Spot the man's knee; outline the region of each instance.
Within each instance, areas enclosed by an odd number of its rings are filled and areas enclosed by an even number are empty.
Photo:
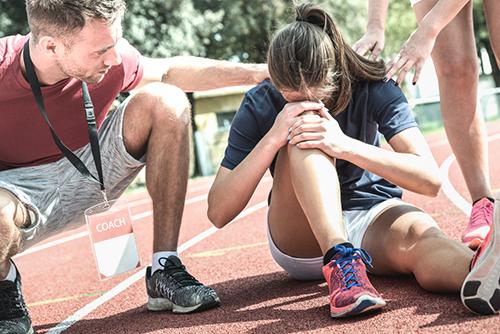
[[[154,124],[160,124],[166,122],[168,122],[170,126],[177,124],[181,126],[187,126],[190,122],[190,111],[191,107],[188,99],[185,93],[178,87],[160,82],[156,82],[147,85],[141,88],[134,98],[135,99],[140,99],[141,101],[140,105],[149,110],[153,118]]]
[[[19,229],[26,223],[27,218],[27,214],[26,210],[20,201],[16,199],[13,195],[4,190],[0,190],[0,262],[3,262],[20,251],[21,239],[21,234]]]

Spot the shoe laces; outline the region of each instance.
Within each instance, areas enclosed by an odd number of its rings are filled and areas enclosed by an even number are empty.
[[[342,273],[342,279],[347,290],[355,286],[361,286],[357,273],[359,271],[355,268],[355,264],[358,259],[361,259],[364,263],[370,267],[373,267],[371,263],[372,261],[371,257],[364,249],[360,248],[356,248],[346,247],[342,245],[337,246],[338,251],[337,254],[341,254],[339,258],[331,262],[331,266],[337,265]]]
[[[0,284],[0,318],[10,318],[21,315],[26,311],[25,305],[14,282],[7,281],[2,281]]]
[[[188,273],[185,267],[178,258],[172,256],[168,258],[164,257],[159,258],[158,263],[163,267],[162,271],[171,278],[177,283],[178,287],[192,286],[196,285],[200,285],[202,284],[193,277],[193,276]]]
[[[490,207],[487,202],[486,204],[481,203],[481,204],[474,205],[474,208],[472,213],[472,217],[470,221],[470,226],[472,227],[476,227],[488,222],[488,221],[487,217],[491,215],[491,211]]]

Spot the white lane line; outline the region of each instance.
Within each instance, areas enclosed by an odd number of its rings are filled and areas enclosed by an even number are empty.
[[[78,239],[88,236],[89,232],[87,230],[59,239],[36,246],[32,247],[21,253],[13,257],[14,259],[18,258],[50,248],[54,247],[61,244]],[[206,199],[208,195],[207,194],[203,195],[197,196],[186,200],[185,205],[194,204],[194,203],[202,201]],[[152,211],[151,210],[131,216],[133,221],[139,220],[152,215]],[[150,198],[145,200],[132,201],[128,203],[130,203],[132,207],[145,203],[150,202]]]
[[[25,251],[13,257],[14,259],[22,257],[26,255],[34,253],[74,240],[88,236],[88,231],[86,230],[63,238],[54,240],[37,246],[32,247]],[[186,200],[185,205],[191,204],[205,200],[208,196],[208,194],[204,194],[202,195],[196,196]],[[151,202],[151,199],[147,198],[128,202],[133,207]],[[140,220],[153,214],[151,210],[139,214],[133,215],[132,218],[134,220]],[[267,176],[262,179],[263,182],[267,182],[272,180],[273,177]]]
[[[126,279],[110,290],[95,300],[91,302],[48,331],[47,334],[58,334],[69,328],[78,321],[85,317],[99,307],[113,298],[144,277],[145,273],[145,268],[144,268]],[[183,244],[178,248],[178,252],[181,253],[205,239],[219,230],[219,228],[211,227]],[[267,201],[263,201],[241,212],[230,224],[231,224],[263,208],[267,207]]]
[[[453,204],[463,212],[467,216],[470,214],[472,207],[470,203],[459,194],[453,186],[449,178],[449,170],[452,164],[455,160],[455,156],[452,154],[444,161],[440,168],[443,178],[443,182],[442,189],[444,193]]]
[[[15,259],[34,253],[56,246],[60,244],[88,236],[88,231],[84,231],[73,235],[52,241],[41,245],[32,247],[28,249],[23,252],[18,254],[13,257]]]
[[[471,204],[464,198],[460,194],[453,186],[449,178],[449,170],[453,162],[456,160],[454,155],[452,153],[442,164],[440,167],[444,182],[442,188],[444,193],[454,205],[462,211],[465,215],[469,216],[472,208]],[[500,139],[500,134],[496,134],[488,137],[488,142],[491,142]]]

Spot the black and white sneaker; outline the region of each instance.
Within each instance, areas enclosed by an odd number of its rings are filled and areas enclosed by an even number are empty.
[[[461,298],[464,305],[473,312],[483,315],[489,315],[498,314],[500,310],[500,199],[497,198],[495,202],[493,224],[488,234],[476,252],[471,265],[471,270],[464,282],[461,291]]]
[[[33,330],[30,317],[28,313],[27,308],[23,299],[21,288],[21,278],[16,266],[16,278],[14,282],[6,280],[0,281],[0,334],[32,334]],[[12,261],[11,265],[15,266]]]
[[[187,272],[185,267],[181,262],[179,258],[175,256],[171,256],[167,258],[163,257],[159,260],[163,269],[158,269],[152,274],[151,272],[152,268],[148,266],[145,277],[148,296],[147,308],[151,311],[159,311],[170,310],[176,313],[189,313],[209,309],[219,305],[220,301],[215,291],[211,288],[202,284]]]

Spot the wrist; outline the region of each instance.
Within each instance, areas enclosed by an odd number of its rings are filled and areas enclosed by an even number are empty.
[[[441,30],[443,28],[430,20],[426,20],[424,19],[419,26],[416,32],[420,32],[420,34],[428,38],[432,38],[435,39]]]
[[[345,146],[342,151],[338,158],[342,160],[349,161],[353,160],[356,155],[357,149],[357,141],[354,139],[348,136],[346,136],[345,142]]]
[[[366,31],[374,33],[374,32],[379,33],[384,33],[385,29],[385,25],[384,21],[375,20],[367,22]]]
[[[272,131],[270,131],[262,138],[262,143],[265,149],[269,150],[276,153],[280,150],[283,145],[282,141],[273,136]]]

